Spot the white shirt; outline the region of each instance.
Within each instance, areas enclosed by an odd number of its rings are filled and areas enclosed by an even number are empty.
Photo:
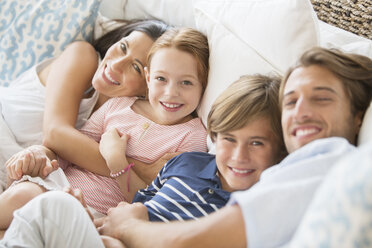
[[[293,235],[313,197],[314,193],[328,172],[344,154],[356,149],[353,145],[349,144],[348,141],[342,138],[333,137],[314,141],[306,145],[287,156],[282,162],[264,171],[260,177],[260,181],[248,190],[233,193],[229,203],[238,203],[241,207],[244,219],[246,235],[248,247],[252,248],[257,247],[277,247],[284,244],[290,240]]]

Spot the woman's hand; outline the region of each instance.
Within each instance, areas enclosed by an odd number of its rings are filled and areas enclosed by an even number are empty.
[[[110,129],[101,136],[101,140],[99,145],[99,149],[101,154],[104,158],[111,172],[115,173],[123,169],[123,165],[127,165],[128,163],[126,159],[126,154],[127,142],[130,137],[126,134],[120,135],[116,129]]]
[[[44,146],[40,145],[35,145],[27,148],[19,152],[14,155],[7,161],[5,165],[7,170],[8,177],[12,180],[16,180],[20,179],[24,175],[29,175],[33,177],[38,176],[44,178],[52,172],[58,168],[58,163],[55,159],[56,157],[54,153],[49,149]]]

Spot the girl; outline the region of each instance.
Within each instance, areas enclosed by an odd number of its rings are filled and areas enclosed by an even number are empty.
[[[104,164],[104,160],[100,156],[97,142],[92,142],[75,128],[80,129],[91,114],[93,110],[98,109],[108,98],[118,96],[144,96],[146,92],[144,70],[147,54],[154,41],[169,27],[162,22],[153,20],[131,21],[115,29],[93,42],[93,46],[86,42],[75,42],[69,45],[59,57],[43,62],[24,73],[7,88],[0,88],[0,125],[1,131],[0,148],[0,181],[4,187],[5,181],[1,175],[5,175],[5,162],[15,153],[30,145],[40,144],[43,140],[45,145],[63,157],[75,163],[83,166],[92,162]],[[19,158],[26,156],[35,161],[39,161],[44,158],[37,155],[37,149],[30,148],[15,157]],[[18,166],[15,180],[22,176],[22,166]],[[84,160],[73,160],[78,154],[86,156]],[[96,49],[103,59],[100,64]],[[115,79],[115,84],[107,78]],[[44,123],[44,131],[40,123]],[[39,173],[34,171],[34,177]]]
[[[130,97],[112,98],[93,114],[81,131],[98,142],[104,131],[115,128],[120,132],[131,137],[128,146],[126,155],[145,162],[153,162],[161,157],[164,153],[186,151],[206,151],[206,132],[199,118],[195,118],[195,112],[207,83],[209,50],[206,37],[196,30],[185,28],[169,30],[154,43],[148,57],[148,69],[146,69],[146,77],[149,90],[148,94],[149,100],[136,97]],[[21,181],[26,181],[12,186],[0,196],[0,205],[3,210],[0,214],[0,223],[2,228],[7,228],[11,220],[12,212],[37,195],[48,190],[60,189],[69,184],[74,188],[81,188],[86,198],[87,204],[99,212],[105,214],[110,207],[115,207],[121,200],[131,201],[136,191],[147,185],[134,172],[131,180],[127,179],[130,184],[117,183],[115,179],[134,166],[134,162],[123,168],[120,163],[110,167],[110,178],[93,173],[102,169],[91,163],[90,172],[78,166],[67,164],[61,161],[60,165],[64,170],[66,178],[60,169],[54,172],[45,180],[24,176]]]

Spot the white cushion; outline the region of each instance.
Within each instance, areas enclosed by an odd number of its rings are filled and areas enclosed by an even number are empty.
[[[360,145],[364,144],[368,142],[372,143],[372,101],[371,103],[365,114],[363,121],[358,138],[358,145]]]
[[[98,11],[99,5],[101,0],[87,0],[83,1],[73,0],[62,0],[58,1],[42,0],[1,0],[0,7],[0,86],[6,86],[20,74],[35,64],[47,58],[58,55],[71,42],[75,40],[90,40],[92,36],[92,32],[96,15]]]
[[[193,12],[193,0],[127,0],[124,11],[124,15],[125,19],[137,19],[152,18],[159,19],[171,25],[176,26],[180,26],[195,27],[195,24]]]
[[[357,35],[334,26],[328,24],[322,21],[319,21],[320,39],[320,46],[327,48],[336,48],[346,52],[352,53],[356,53],[362,55],[367,56],[372,59],[372,41],[366,38]]]
[[[317,20],[311,4],[308,0],[267,0],[253,1],[231,0],[227,1],[217,0],[196,0],[193,5],[197,28],[207,35],[210,47],[210,65],[209,82],[199,112],[202,119],[205,123],[212,103],[219,94],[230,84],[244,74],[269,73],[274,72],[282,74],[293,64],[304,51],[314,46],[319,45]]]
[[[125,0],[102,0],[102,2],[100,6],[99,11],[102,15],[110,19],[124,19],[124,9],[127,1]]]

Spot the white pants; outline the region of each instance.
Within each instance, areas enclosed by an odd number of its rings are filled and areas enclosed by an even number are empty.
[[[32,248],[45,247],[58,248],[73,247],[92,247],[96,248],[104,247],[99,234],[96,229],[85,210],[77,199],[66,193],[57,191],[52,191],[42,194],[35,198],[19,210],[15,211],[13,220],[0,243],[0,247],[28,247]]]

